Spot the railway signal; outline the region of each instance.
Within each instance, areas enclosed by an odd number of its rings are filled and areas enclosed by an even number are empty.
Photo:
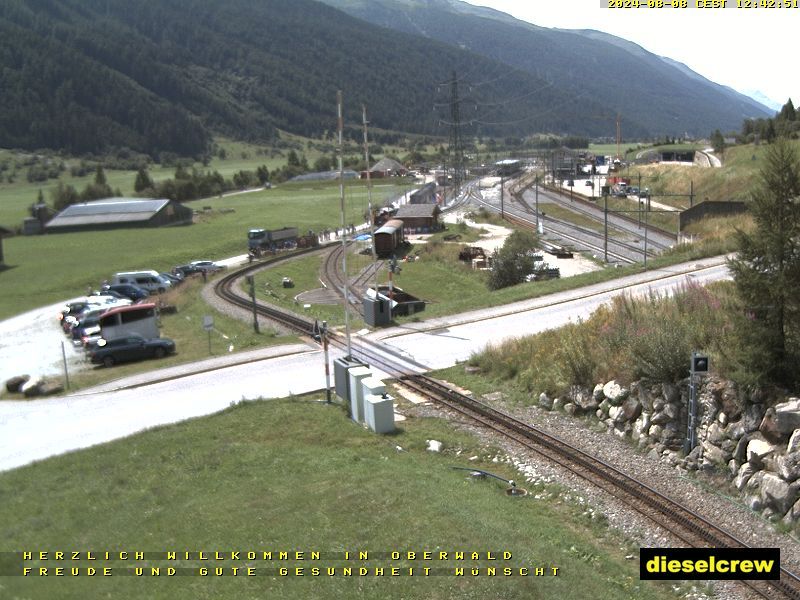
[[[687,437],[684,444],[684,451],[687,455],[696,445],[697,395],[697,381],[695,376],[708,373],[709,369],[709,360],[708,356],[693,351],[690,361],[690,391]]]

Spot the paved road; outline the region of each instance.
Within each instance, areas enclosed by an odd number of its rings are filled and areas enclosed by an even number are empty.
[[[191,373],[192,366],[180,366],[169,372],[154,372],[153,377],[162,381],[148,385],[142,378],[116,382],[122,389],[110,390],[108,386],[61,398],[0,402],[0,470],[7,470],[50,456],[116,439],[156,426],[214,413],[244,399],[283,397],[324,389],[324,362],[321,351],[295,346],[279,349],[266,349],[249,353],[245,364],[224,365],[243,357],[222,357],[193,368],[211,366],[214,371]],[[397,353],[405,354],[432,368],[447,367],[464,360],[487,344],[557,326],[587,316],[599,305],[619,293],[645,294],[652,289],[667,293],[691,278],[700,283],[729,276],[722,260],[716,259],[673,267],[548,297],[394,328],[369,334],[370,339],[380,340]],[[355,336],[352,347],[359,348],[362,342]]]

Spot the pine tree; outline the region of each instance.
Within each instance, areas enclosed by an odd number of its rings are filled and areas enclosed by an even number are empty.
[[[800,243],[800,163],[795,149],[785,139],[778,139],[767,151],[765,163],[759,175],[759,184],[752,196],[749,208],[755,222],[755,230],[751,232],[737,231],[738,255],[729,262],[741,306],[746,316],[739,329],[742,346],[741,364],[761,383],[800,384]]]
[[[153,182],[149,176],[148,172],[146,168],[143,167],[138,170],[135,181],[134,185],[134,189],[138,194],[146,190],[154,188]]]

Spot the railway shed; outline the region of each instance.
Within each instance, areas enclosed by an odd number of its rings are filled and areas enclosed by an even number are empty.
[[[69,205],[45,225],[45,233],[52,233],[138,227],[155,227],[192,224],[193,210],[169,199],[119,198],[108,198],[100,200]]]
[[[409,204],[399,207],[395,217],[403,222],[407,233],[432,233],[442,228],[438,220],[441,209],[437,204]]]
[[[388,221],[374,233],[374,241],[375,251],[377,255],[383,257],[390,256],[404,241],[404,221],[397,219],[392,219]]]

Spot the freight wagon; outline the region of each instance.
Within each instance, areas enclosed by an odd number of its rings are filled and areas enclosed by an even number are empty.
[[[396,219],[392,219],[388,221],[374,233],[374,243],[375,251],[378,256],[385,257],[392,255],[405,241],[403,230],[403,221]]]

